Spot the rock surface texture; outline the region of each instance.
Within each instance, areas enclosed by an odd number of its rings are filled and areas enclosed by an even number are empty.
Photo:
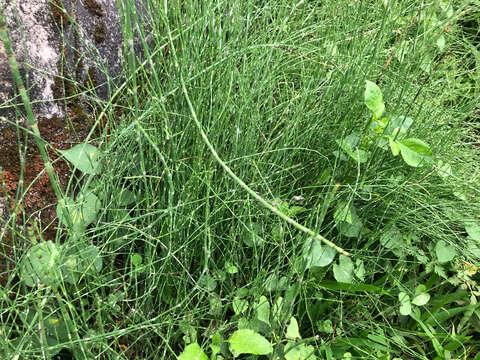
[[[120,74],[122,66],[121,60],[123,47],[122,35],[119,12],[115,0],[13,0],[4,5],[4,15],[6,19],[15,54],[31,98],[35,102],[34,111],[37,116],[43,118],[62,117],[66,116],[65,102],[57,99],[74,96],[73,91],[84,86],[98,86],[105,81],[107,72],[113,79]],[[13,111],[11,105],[19,100],[13,98],[13,85],[3,44],[0,44],[0,114],[11,120]],[[107,98],[107,90],[105,86],[97,91],[103,98]]]
[[[33,105],[33,109],[37,122],[44,124],[39,129],[48,132],[42,135],[51,143],[53,138],[66,140],[67,124],[88,127],[92,106],[90,95],[97,95],[106,101],[114,90],[115,78],[117,85],[121,78],[124,43],[118,5],[121,0],[0,0],[0,10],[5,17],[14,53],[19,65],[19,69]],[[7,203],[4,199],[5,190],[14,195],[19,172],[18,140],[19,133],[11,124],[22,120],[22,108],[20,98],[15,96],[15,89],[4,45],[0,40],[0,214],[5,214]],[[25,155],[27,167],[39,159],[30,145]],[[135,0],[136,5],[140,8],[147,0]],[[55,142],[51,144],[56,148],[69,147]],[[107,76],[110,80],[110,86],[106,85]]]

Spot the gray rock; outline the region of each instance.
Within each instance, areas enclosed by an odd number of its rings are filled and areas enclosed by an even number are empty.
[[[111,79],[119,78],[122,70],[122,55],[124,47],[119,13],[116,0],[12,0],[3,5],[6,0],[0,0],[0,6],[4,6],[4,14],[17,61],[31,99],[34,103],[34,113],[39,118],[64,118],[66,114],[66,107],[72,96],[76,95],[78,89],[93,88],[100,98],[107,99],[113,90],[105,85],[107,76]],[[12,120],[14,116],[13,105],[20,102],[18,98],[13,98],[14,89],[4,45],[0,43],[0,115]],[[140,9],[145,0],[136,0],[137,5]],[[60,98],[68,100],[56,100]]]

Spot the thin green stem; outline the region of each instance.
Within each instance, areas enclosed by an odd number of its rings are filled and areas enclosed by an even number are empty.
[[[169,42],[172,52],[174,58],[175,66],[178,72],[182,90],[188,105],[195,124],[204,142],[205,143],[215,159],[229,176],[241,187],[249,194],[256,199],[259,203],[279,217],[299,230],[333,248],[338,252],[346,256],[351,256],[351,254],[324,237],[294,220],[282,212],[258,194],[233,172],[229,166],[222,160],[209,140],[201,124],[198,119],[194,108],[190,98],[180,69],[175,47],[172,36],[168,18],[165,18],[165,26],[166,24]],[[165,17],[167,13],[167,0],[164,0],[164,5]]]

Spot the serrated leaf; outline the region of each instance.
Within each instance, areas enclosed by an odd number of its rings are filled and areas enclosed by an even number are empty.
[[[403,315],[409,315],[411,312],[411,304],[409,295],[404,292],[400,292],[398,296],[400,304],[400,313]]]
[[[235,358],[242,354],[261,355],[267,355],[273,352],[273,348],[270,343],[266,338],[252,330],[248,329],[241,329],[234,332],[227,341],[230,345],[230,350]]]
[[[448,262],[452,260],[457,254],[455,247],[452,245],[447,244],[444,240],[439,240],[436,245],[435,248],[436,255],[439,262],[439,263],[443,264]]]
[[[339,259],[339,263],[333,265],[333,269],[334,277],[338,282],[348,283],[352,283],[353,281],[353,264],[352,260],[348,257],[340,254]]]
[[[383,101],[383,97],[381,89],[374,83],[366,79],[366,86],[364,96],[364,101],[366,106],[375,114],[377,118],[380,118],[384,111],[385,107]]]
[[[207,356],[202,349],[197,343],[192,343],[185,347],[184,351],[179,355],[178,359],[181,360],[208,360]]]
[[[433,158],[433,153],[430,148],[426,143],[419,139],[414,138],[411,138],[399,141],[398,142],[399,146],[402,157],[407,164],[413,167],[419,167],[432,162]]]
[[[336,250],[328,246],[322,246],[320,241],[317,239],[308,238],[304,245],[303,252],[303,257],[306,263],[306,269],[310,269],[310,268],[315,266],[320,267],[324,267],[330,264],[333,260],[336,254]]]
[[[74,146],[70,149],[64,151],[60,151],[64,158],[85,174],[95,175],[99,172],[100,164],[100,153],[98,149],[94,146],[86,143],[82,143]]]
[[[417,295],[412,299],[411,303],[418,306],[422,306],[426,304],[427,304],[430,299],[430,295],[429,294],[425,292],[421,292],[421,293]]]
[[[298,323],[295,317],[291,317],[290,322],[287,328],[286,334],[286,338],[291,340],[300,339],[301,339],[301,336],[300,336]]]

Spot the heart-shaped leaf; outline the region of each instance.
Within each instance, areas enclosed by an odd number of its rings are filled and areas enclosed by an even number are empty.
[[[265,296],[261,296],[257,303],[255,305],[255,310],[256,318],[261,321],[269,325],[270,325],[270,304],[268,300]]]
[[[38,244],[29,249],[22,259],[20,266],[20,279],[28,286],[33,287],[37,285],[37,281],[48,286],[55,286],[59,284],[60,278],[59,274],[57,271],[59,265],[61,261],[61,254],[59,246],[51,241],[46,241]]]
[[[291,340],[300,339],[301,339],[301,336],[300,336],[298,323],[295,317],[291,317],[290,322],[290,323],[287,328],[286,334],[286,338]]]
[[[227,341],[230,345],[230,350],[235,358],[242,354],[262,355],[266,355],[272,353],[273,349],[272,345],[270,343],[266,338],[252,330],[248,329],[241,329],[234,332]]]
[[[184,351],[179,355],[178,360],[208,360],[207,356],[202,349],[197,343],[192,343],[185,347]]]
[[[409,295],[404,292],[400,292],[398,298],[399,298],[400,306],[400,313],[403,315],[409,315],[411,312],[411,304]]]
[[[470,222],[465,225],[465,229],[468,234],[472,239],[480,242],[480,225],[474,222]]]
[[[88,193],[85,197],[82,193],[78,196],[76,201],[69,197],[60,200],[57,205],[57,215],[60,222],[66,225],[70,222],[73,228],[71,229],[77,234],[82,232],[89,225],[96,220],[98,212],[100,208],[100,201],[94,193]]]
[[[402,140],[397,142],[400,148],[400,152],[405,162],[409,165],[413,167],[419,167],[432,162],[433,158],[433,153],[430,148],[426,143],[419,139],[413,138]]]
[[[77,168],[84,173],[94,175],[98,173],[100,168],[100,153],[98,149],[94,146],[86,143],[82,143],[75,146],[67,150],[61,152],[64,158],[74,165]]]
[[[333,270],[335,279],[339,282],[348,283],[352,283],[353,281],[353,272],[354,268],[352,260],[348,257],[340,254],[339,259],[339,263],[333,265]]]
[[[430,295],[426,292],[421,292],[412,299],[411,303],[418,306],[422,306],[426,304],[427,304],[430,299]]]
[[[315,349],[312,345],[307,345],[303,343],[288,342],[285,348],[285,360],[313,360],[317,359],[314,353]]]
[[[336,250],[328,246],[322,246],[320,240],[316,239],[309,238],[305,243],[303,249],[303,257],[306,263],[306,269],[309,269],[315,266],[320,267],[324,267],[330,264],[333,260],[336,254]]]
[[[452,245],[447,244],[444,240],[439,240],[436,245],[435,248],[436,255],[438,260],[440,264],[446,263],[452,260],[457,254],[455,247]]]
[[[366,106],[375,114],[377,118],[380,118],[383,113],[385,109],[385,106],[383,102],[383,97],[381,89],[374,83],[366,79],[366,86],[364,96],[364,101]]]

